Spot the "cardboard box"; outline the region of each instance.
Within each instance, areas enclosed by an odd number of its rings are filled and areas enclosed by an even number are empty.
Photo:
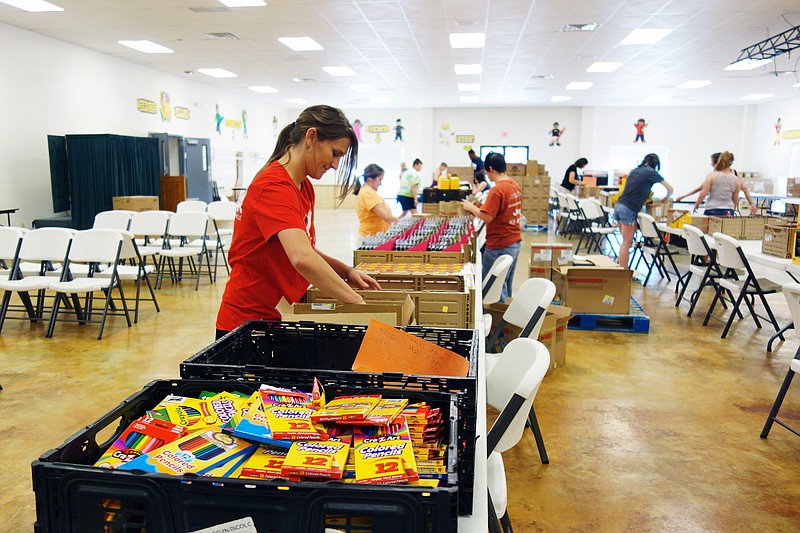
[[[506,173],[509,176],[525,176],[527,173],[527,165],[520,163],[508,163]]]
[[[776,225],[766,224],[762,242],[762,253],[782,258],[791,258],[794,256],[797,227],[782,225]]]
[[[705,234],[709,233],[709,222],[710,216],[692,216],[690,223],[691,225],[696,227],[701,230]]]
[[[159,196],[120,196],[112,198],[113,210],[125,210],[139,212],[159,209]]]
[[[526,175],[531,176],[535,176],[539,175],[539,166],[538,161],[534,160],[528,160],[526,166]]]
[[[611,314],[628,315],[630,311],[631,282],[633,274],[631,270],[620,268],[589,266],[571,266],[553,270],[554,282],[561,297],[562,305],[572,308],[573,313],[604,314]]]
[[[384,291],[359,291],[366,301],[366,305],[348,304],[333,301],[300,303],[279,305],[278,309],[282,315],[282,319],[288,321],[309,321],[342,324],[368,324],[372,318],[393,326],[401,326],[413,324],[415,313],[415,306],[410,295],[403,293],[388,293]],[[320,294],[316,289],[311,289]]]
[[[743,226],[742,233],[742,238],[746,240],[761,240],[764,236],[764,229],[767,221],[767,217],[757,216],[749,216],[747,217],[742,217],[742,222]]]
[[[743,219],[744,217],[724,217],[710,216],[707,234],[712,235],[718,232],[725,234],[736,239],[742,239],[744,226]]]

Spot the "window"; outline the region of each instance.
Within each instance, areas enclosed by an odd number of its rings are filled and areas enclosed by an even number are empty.
[[[499,153],[503,155],[506,163],[519,163],[526,164],[529,158],[529,146],[513,146],[500,145],[496,146],[480,146],[480,158],[485,161],[486,155],[491,152]]]

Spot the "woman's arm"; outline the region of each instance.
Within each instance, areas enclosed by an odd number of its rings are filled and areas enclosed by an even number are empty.
[[[756,203],[751,196],[749,189],[744,183],[742,178],[737,175],[738,182],[740,188],[742,192],[744,192],[746,198],[749,203],[751,215],[756,215],[758,212],[757,204]],[[735,205],[738,205],[738,197],[736,203],[735,201]]]
[[[278,238],[294,268],[311,284],[320,289],[323,293],[344,303],[364,304],[364,299],[359,295],[342,279],[347,276],[349,267],[337,260],[323,255],[312,248],[305,231],[296,228],[284,229],[278,233]]]
[[[380,219],[391,224],[394,224],[400,220],[392,214],[391,211],[385,203],[381,203],[376,205],[372,210]]]
[[[732,203],[734,207],[735,210],[738,209],[739,197],[741,190],[740,182],[737,178],[737,184],[732,194]]]
[[[697,193],[701,191],[702,189],[702,185],[679,197],[675,198],[676,202],[680,201],[687,197]]]
[[[341,276],[351,287],[355,287],[360,289],[381,290],[381,287],[375,279],[363,272],[317,250],[314,250]]]
[[[583,182],[577,179],[577,175],[576,172],[572,171],[569,174],[568,178],[569,182],[575,185],[582,186],[580,187],[585,186]]]
[[[714,180],[713,174],[709,174],[703,184],[699,195],[693,207],[693,212],[697,210],[702,203],[709,192]]]
[[[488,223],[493,221],[495,217],[484,212],[473,203],[465,199],[466,200],[462,200],[462,206],[464,210],[472,214],[481,220]]]
[[[418,203],[418,187],[416,184],[412,184],[411,187],[412,195],[414,203],[415,208],[416,207]]]

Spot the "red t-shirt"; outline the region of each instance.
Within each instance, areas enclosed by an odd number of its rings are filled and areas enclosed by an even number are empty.
[[[248,320],[265,320],[282,318],[275,307],[283,296],[291,303],[298,301],[309,287],[309,282],[298,273],[289,260],[277,236],[280,231],[293,228],[301,229],[307,233],[311,246],[315,247],[314,210],[315,195],[311,182],[306,177],[299,190],[281,164],[274,161],[258,174],[249,187],[234,222],[234,234],[228,255],[231,273],[224,292],[216,323],[217,329],[229,332]]]
[[[497,249],[504,248],[522,240],[520,223],[522,188],[511,178],[497,181],[495,185],[491,188],[484,203],[481,207],[481,211],[493,216],[493,220],[486,225],[486,246],[491,249]]]

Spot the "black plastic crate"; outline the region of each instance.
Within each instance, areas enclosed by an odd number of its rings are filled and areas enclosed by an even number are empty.
[[[427,188],[423,188],[422,201],[424,203],[435,203],[443,201],[459,201],[468,198],[471,191],[468,189],[449,189]]]
[[[349,533],[456,532],[458,489],[448,479],[448,486],[436,488],[399,485],[360,485],[336,481],[292,483],[286,480],[263,480],[201,477],[194,475],[174,476],[137,471],[111,470],[92,466],[126,427],[169,394],[197,397],[201,391],[241,391],[249,394],[258,388],[259,383],[203,380],[166,380],[151,382],[98,420],[72,436],[61,446],[43,454],[32,466],[37,515],[35,531],[42,533],[154,533],[189,532],[249,516],[260,533],[323,533],[326,527]],[[448,443],[448,477],[457,477],[452,451],[455,447],[454,427],[457,415],[454,394],[390,389],[355,390],[349,387],[329,387],[325,397],[376,391],[388,398],[408,398],[410,402],[425,401],[450,415],[444,438]]]
[[[477,372],[479,333],[475,330],[412,326],[397,327],[402,330],[452,351],[468,359],[471,365],[467,377],[422,376],[399,373],[364,373],[350,371],[367,329],[367,325],[348,325],[305,322],[283,322],[249,321],[181,363],[181,377],[185,379],[216,379],[253,381],[279,384],[286,380],[308,388],[316,377],[325,386],[377,387],[458,393],[458,443],[459,513],[472,514],[477,410]]]

